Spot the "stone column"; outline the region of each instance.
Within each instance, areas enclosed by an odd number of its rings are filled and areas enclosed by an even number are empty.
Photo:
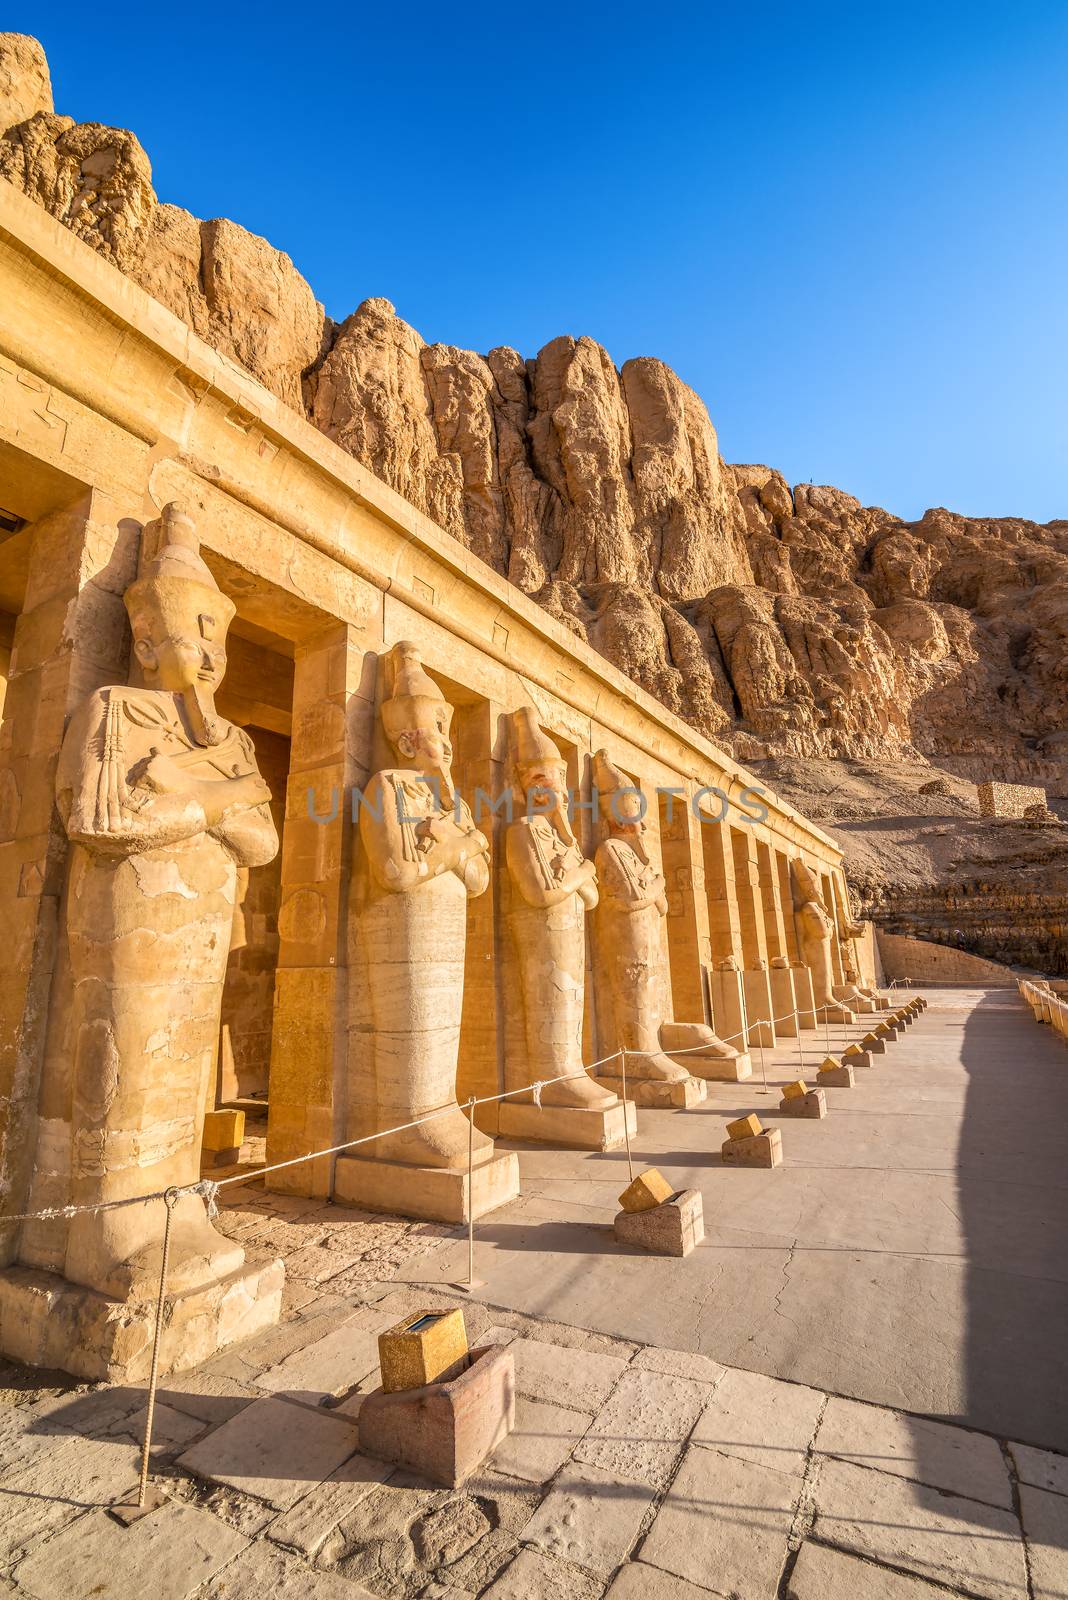
[[[730,833],[743,953],[743,980],[749,1024],[749,1042],[773,1047],[776,1041],[773,1019],[775,1014],[768,963],[768,953],[760,891],[759,871],[756,854],[756,839],[751,827],[731,828]]]
[[[761,903],[763,908],[773,1006],[774,1025],[777,1036],[794,1037],[798,1034],[797,1001],[788,953],[783,909],[779,894],[779,883],[773,846],[757,839],[756,846]]]
[[[64,1023],[69,1017],[71,985],[65,962],[66,939],[60,914],[68,845],[54,812],[55,773],[67,716],[93,689],[126,676],[129,645],[122,594],[135,573],[140,523],[122,518],[122,508],[97,491],[40,519],[29,531],[29,567],[23,608],[14,625],[0,743],[0,921],[4,930],[5,959],[0,966],[0,1212],[16,1212],[69,1202],[71,1089],[69,1040],[64,1040]],[[45,1224],[0,1230],[0,1265],[18,1259],[62,1269],[69,1223],[61,1219]],[[56,1042],[46,1057],[46,1035]]]
[[[705,969],[711,965],[712,957],[708,899],[701,837],[702,827],[685,794],[668,795],[662,792],[658,796],[661,849],[668,904],[667,927],[672,1016],[700,1018],[705,1016]]]
[[[348,943],[345,911],[354,829],[351,812],[352,787],[367,779],[373,702],[364,685],[364,637],[340,622],[297,650],[294,666],[292,750],[283,836],[279,936],[268,1109],[267,1164],[338,1144],[345,1135]],[[333,1187],[334,1157],[323,1157],[270,1175],[268,1185],[277,1192],[328,1197]]]

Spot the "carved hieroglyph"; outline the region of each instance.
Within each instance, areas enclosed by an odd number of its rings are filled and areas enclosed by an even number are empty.
[[[423,668],[416,645],[402,641],[384,659],[386,695],[381,711],[382,724],[399,764],[371,777],[360,812],[360,832],[368,863],[370,884],[359,926],[367,957],[373,1026],[376,1117],[379,1128],[396,1127],[436,1112],[433,1120],[375,1142],[366,1153],[379,1159],[443,1168],[467,1166],[469,1122],[456,1103],[456,1078],[464,984],[467,899],[482,894],[489,884],[489,845],[452,783],[451,707]],[[475,1152],[492,1152],[492,1141],[476,1129]]]
[[[724,1062],[738,1056],[705,1025],[666,1021],[668,987],[662,926],[668,912],[665,880],[645,848],[644,798],[639,790],[610,761],[604,749],[594,755],[593,779],[606,836],[596,850],[595,862],[600,892],[598,958],[611,1001],[616,1043],[627,1052],[627,1077],[682,1085],[692,1073],[702,1077],[701,1064],[707,1057],[717,1062],[717,1077]],[[684,1066],[670,1059],[669,1050],[689,1052]]]
[[[73,1042],[72,1201],[87,1206],[198,1181],[203,1120],[212,1072],[239,868],[263,865],[276,854],[278,841],[250,738],[215,713],[214,696],[226,668],[225,639],[234,610],[200,557],[195,525],[177,504],[144,530],[139,576],[124,597],[133,632],[136,685],[98,690],[76,711],[65,734],[57,775],[57,804],[72,845],[66,921],[74,986]],[[158,1202],[73,1217],[65,1262],[66,1278],[120,1300],[155,1293],[159,1272],[161,1209]],[[241,1268],[245,1252],[211,1226],[201,1197],[185,1196],[175,1209],[168,1279],[171,1294],[201,1288]]]
[[[510,926],[519,974],[526,1040],[526,1074],[528,1083],[570,1076],[567,1081],[546,1084],[541,1097],[544,1105],[602,1111],[618,1105],[617,1096],[599,1087],[582,1067],[582,1028],[585,975],[585,912],[597,906],[598,892],[594,863],[584,858],[568,817],[567,766],[552,739],[541,728],[533,707],[522,707],[510,717],[515,774],[514,814],[506,836],[506,858],[512,885]]]

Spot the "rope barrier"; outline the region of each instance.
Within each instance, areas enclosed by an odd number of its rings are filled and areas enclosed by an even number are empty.
[[[12,1215],[0,1219],[0,1226],[27,1221],[63,1219],[91,1212],[106,1211],[162,1199],[166,1207],[146,1409],[145,1431],[142,1445],[137,1506],[145,1507],[149,1474],[151,1443],[157,1393],[173,1215],[180,1198],[197,1195],[204,1198],[209,1218],[218,1216],[218,1196],[223,1187],[260,1180],[265,1175],[329,1155],[337,1154],[422,1125],[453,1112],[455,1106],[449,1105],[405,1124],[219,1180],[203,1178],[191,1184],[95,1204],[45,1208],[37,1212]],[[615,1060],[620,1060],[624,1132],[630,1182],[634,1175],[626,1095],[626,1060],[629,1047],[614,1052],[574,1072],[490,1096],[470,1096],[464,1104],[469,1118],[468,1155],[468,1290],[474,1289],[474,1222],[473,1181],[474,1107],[500,1101],[528,1093],[539,1108],[543,1090],[552,1084],[580,1079]],[[757,1022],[765,1092],[767,1088],[763,1034],[765,1028],[798,1016],[796,1011]],[[743,990],[741,994],[743,1029],[720,1040],[726,1045],[738,1040],[748,1043],[750,1028]],[[705,1043],[670,1052],[672,1056],[706,1053],[709,1046]],[[659,1052],[630,1050],[631,1055],[652,1055]]]

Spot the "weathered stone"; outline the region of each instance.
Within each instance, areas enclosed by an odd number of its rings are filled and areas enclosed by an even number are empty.
[[[290,1509],[269,1524],[269,1538],[313,1560],[323,1544],[371,1491],[385,1481],[392,1469],[391,1464],[375,1461],[359,1453],[351,1456],[327,1478],[302,1496]]]
[[[1023,1545],[1015,1515],[1002,1509],[947,1494],[892,1475],[825,1458],[815,1484],[815,1537],[953,1588],[965,1573],[969,1592],[994,1600],[1014,1600],[1027,1591]]]
[[[393,1393],[377,1390],[365,1398],[358,1414],[360,1445],[367,1453],[402,1466],[434,1482],[455,1486],[465,1481],[512,1430],[515,1412],[514,1371],[510,1345],[474,1349],[465,1370],[450,1380]]]
[[[1026,1539],[1033,1600],[1057,1600],[1064,1592],[1068,1545],[1068,1498],[1024,1483],[1020,1488],[1021,1519]]]
[[[357,1451],[357,1433],[352,1421],[273,1397],[256,1401],[206,1436],[178,1459],[178,1467],[203,1479],[241,1491],[286,1511]]]
[[[636,1560],[625,1563],[606,1592],[605,1600],[706,1600],[710,1592],[706,1587],[699,1588],[685,1580],[642,1561]]]
[[[162,1600],[184,1600],[245,1547],[247,1541],[208,1512],[173,1501],[124,1528],[101,1510],[90,1511],[20,1563],[16,1571],[19,1588],[40,1600],[55,1600],[56,1595],[76,1590],[106,1600],[119,1600],[140,1589]]]
[[[1007,1467],[1000,1446],[991,1438],[925,1418],[904,1416],[900,1413],[838,1397],[830,1397],[815,1444],[817,1451],[920,1482],[941,1490],[1011,1509],[1013,1502]]]
[[[618,1357],[580,1349],[574,1349],[536,1339],[524,1338],[513,1342],[510,1347],[514,1358],[517,1392],[522,1395],[585,1412],[595,1413],[606,1399],[627,1366],[626,1362]]]
[[[721,1156],[725,1165],[770,1168],[782,1165],[782,1146],[780,1129],[772,1128],[752,1137],[730,1138],[721,1145]]]
[[[808,1091],[800,1096],[784,1096],[780,1102],[779,1109],[781,1113],[799,1118],[820,1119],[826,1116],[827,1108],[825,1095],[821,1087]]]
[[[286,1551],[259,1542],[218,1573],[197,1594],[197,1600],[298,1600],[372,1600],[370,1592],[333,1573],[315,1569]]]
[[[639,1552],[641,1560],[701,1586],[710,1574],[721,1594],[774,1594],[787,1556],[787,1541],[801,1489],[801,1474],[779,1471],[750,1460],[724,1454],[691,1444]]]
[[[447,1380],[459,1373],[467,1359],[468,1341],[462,1308],[420,1311],[379,1335],[378,1343],[383,1390],[387,1393]]]
[[[694,1432],[693,1441],[782,1471],[799,1472],[814,1434],[824,1398],[818,1391],[738,1369],[730,1369],[724,1374]]]
[[[687,1256],[704,1238],[702,1197],[698,1190],[686,1190],[673,1195],[652,1209],[635,1212],[622,1211],[614,1218],[613,1227],[616,1238],[620,1241],[657,1254],[679,1257]]]
[[[681,1378],[654,1372],[631,1370],[626,1373],[574,1452],[574,1459],[599,1468],[622,1481],[644,1483],[657,1488],[665,1486],[684,1443],[709,1397],[710,1389]]]
[[[564,1561],[570,1561],[606,1578],[625,1557],[634,1543],[646,1511],[656,1493],[647,1485],[631,1482],[625,1495],[610,1493],[615,1480],[612,1474],[592,1466],[574,1465],[565,1468],[556,1479],[547,1498],[523,1530],[523,1540]]]
[[[570,1563],[536,1549],[523,1548],[495,1582],[484,1591],[483,1600],[560,1600],[564,1595],[569,1600],[600,1600],[604,1584]]]
[[[516,1398],[514,1428],[510,1435],[500,1443],[494,1453],[494,1464],[499,1470],[531,1483],[547,1482],[567,1459],[593,1419],[591,1414],[520,1396]]]
[[[855,1556],[806,1540],[802,1545],[785,1591],[789,1600],[870,1600],[934,1600],[938,1593],[922,1580],[876,1566]]]
[[[1009,1447],[1017,1475],[1021,1482],[1064,1495],[1068,1495],[1068,1456],[1012,1442]]]

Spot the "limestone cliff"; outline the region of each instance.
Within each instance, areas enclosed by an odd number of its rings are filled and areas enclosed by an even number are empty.
[[[228,220],[202,221],[156,198],[148,157],[132,133],[55,115],[44,54],[31,38],[0,34],[0,174],[29,194],[227,356],[240,363],[338,443],[679,714],[747,762],[786,756],[891,764],[925,759],[963,777],[1045,782],[1056,795],[1068,791],[1068,523],[965,518],[937,508],[910,524],[834,488],[789,484],[770,467],[726,465],[704,404],[667,366],[650,357],[627,361],[619,371],[592,338],[559,337],[529,360],[507,347],[481,354],[426,342],[382,299],[367,299],[341,325],[332,324],[287,256]]]

